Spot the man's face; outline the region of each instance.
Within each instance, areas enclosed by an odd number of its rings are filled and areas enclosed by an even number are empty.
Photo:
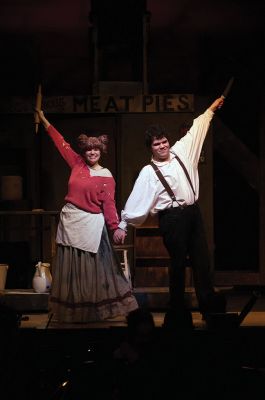
[[[152,144],[151,146],[151,150],[153,155],[153,159],[156,161],[165,161],[169,160],[170,156],[170,151],[169,153],[170,146],[169,142],[167,138],[164,137],[160,139],[154,139]]]

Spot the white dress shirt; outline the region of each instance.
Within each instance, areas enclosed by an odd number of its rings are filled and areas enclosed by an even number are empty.
[[[165,162],[159,162],[152,160],[159,168],[173,191],[177,200],[181,204],[185,203],[188,205],[192,204],[198,199],[199,193],[199,185],[198,164],[201,151],[210,123],[214,114],[209,108],[206,111],[195,119],[192,126],[186,134],[171,147],[170,152],[170,160]],[[149,214],[154,215],[167,208],[179,205],[176,203],[172,204],[172,200],[150,164],[142,168],[135,183],[132,191],[128,198],[124,208],[121,213],[121,221],[118,228],[126,230],[128,224],[135,226],[139,226],[143,224]],[[195,196],[188,180],[182,167],[177,160],[173,153],[176,153],[185,165],[191,180],[195,192]]]

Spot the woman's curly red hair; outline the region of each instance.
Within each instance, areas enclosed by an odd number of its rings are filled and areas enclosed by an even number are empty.
[[[100,151],[105,153],[107,152],[108,136],[106,135],[101,135],[97,137],[91,136],[87,136],[86,134],[82,134],[78,136],[77,140],[78,146],[80,149],[81,153],[83,153],[88,150],[90,150],[93,148],[99,149]]]

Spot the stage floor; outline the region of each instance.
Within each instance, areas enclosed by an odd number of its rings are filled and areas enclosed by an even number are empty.
[[[64,323],[59,324],[51,319],[49,322],[49,317],[47,313],[43,313],[39,314],[23,314],[20,329],[54,329],[58,330],[63,329],[106,329],[114,327],[126,327],[126,322],[124,317],[117,317],[117,318],[99,322],[93,322],[81,324],[70,324]],[[263,311],[250,311],[240,325],[242,327],[265,327],[265,310]],[[193,324],[195,329],[207,329],[206,322],[202,318],[200,312],[192,312]],[[163,312],[153,312],[154,321],[156,327],[162,327],[163,322],[165,313]]]
[[[104,383],[109,372],[113,373],[113,355],[126,337],[126,321],[124,317],[98,322],[92,322],[84,324],[59,324],[54,320],[49,318],[48,311],[23,312],[18,333],[3,335],[0,355],[3,359],[1,365],[7,392],[12,394],[7,398],[17,399],[21,397],[21,393],[27,394],[27,398],[36,398],[36,392],[40,400],[53,399],[88,399],[93,393],[93,386],[95,381],[96,391],[95,398],[110,398],[110,396],[98,396],[98,390],[102,387],[102,375]],[[166,310],[151,310],[156,327],[154,337],[155,350],[152,354],[151,361],[146,360],[148,366],[141,373],[145,380],[150,376],[150,384],[149,388],[153,388],[154,382],[162,382],[162,394],[158,397],[148,397],[154,399],[163,398],[168,399],[173,397],[163,393],[170,381],[173,385],[179,375],[179,382],[186,376],[179,394],[180,399],[184,397],[193,398],[203,391],[204,398],[212,398],[213,394],[221,392],[224,399],[230,394],[242,397],[247,393],[254,398],[262,391],[260,398],[265,398],[265,349],[264,345],[265,325],[265,294],[262,294],[255,302],[241,323],[235,328],[222,323],[214,330],[203,320],[198,310],[192,308],[193,330],[172,330],[162,329]],[[253,293],[252,289],[242,292],[235,290],[228,292],[227,315],[238,316],[249,302]],[[74,397],[62,397],[58,397],[65,381],[74,392]],[[166,366],[165,358],[173,378],[168,380],[167,372],[154,378],[153,373],[161,373],[157,367],[162,365],[161,374]],[[202,384],[205,380],[205,376],[210,377],[206,387]],[[128,372],[129,380],[128,387],[131,383],[131,371],[129,367]],[[35,299],[39,296],[31,295],[29,299]],[[147,377],[149,367],[151,372]],[[25,306],[30,303],[25,301]],[[0,397],[4,390],[0,391]],[[134,378],[133,384],[137,383]]]
[[[0,299],[7,305],[17,310],[22,316],[20,327],[22,329],[65,329],[104,329],[112,327],[126,327],[126,321],[124,317],[118,317],[113,319],[97,322],[93,322],[81,324],[74,324],[58,323],[48,315],[48,294],[37,294],[30,290],[17,290],[7,290],[1,293]],[[258,291],[251,288],[220,288],[225,292],[227,300],[227,314],[240,314],[246,307],[253,297],[253,293],[258,293],[245,315],[245,317],[240,324],[241,327],[265,327],[265,289],[261,287]],[[139,305],[150,309],[154,318],[155,326],[159,328],[163,325],[164,317],[166,308],[165,301],[167,294],[165,288],[142,288],[134,290],[137,298]],[[206,329],[207,326],[196,306],[193,307],[195,295],[193,290],[189,290],[188,294],[190,298],[191,309],[194,328],[200,330]],[[157,307],[152,307],[155,303]],[[157,296],[155,302],[154,301],[155,296]]]

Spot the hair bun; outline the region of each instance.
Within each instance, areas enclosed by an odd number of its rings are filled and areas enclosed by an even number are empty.
[[[105,154],[107,151],[107,145],[109,141],[109,139],[108,135],[104,134],[99,136],[98,135],[98,139],[102,144],[102,150]]]
[[[87,148],[88,136],[86,134],[82,134],[78,136],[77,141],[78,145],[81,150],[85,150],[86,146]]]
[[[108,144],[109,140],[108,135],[104,134],[102,136],[101,134],[98,138],[104,145]]]

